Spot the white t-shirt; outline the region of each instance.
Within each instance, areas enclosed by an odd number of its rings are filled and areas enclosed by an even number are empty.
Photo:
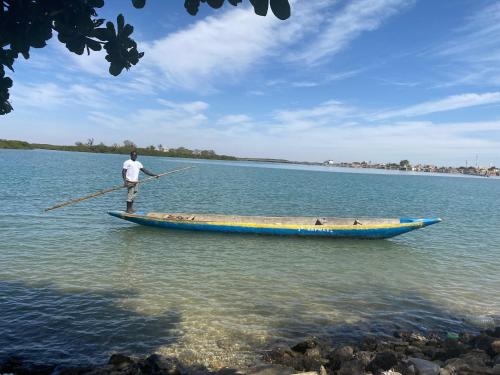
[[[126,175],[126,180],[132,182],[137,182],[138,180],[140,170],[141,168],[142,170],[143,166],[139,161],[134,161],[130,159],[126,161],[125,161],[122,168],[127,170]]]

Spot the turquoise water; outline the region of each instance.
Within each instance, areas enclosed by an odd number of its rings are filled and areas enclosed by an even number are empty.
[[[472,329],[500,322],[500,247],[500,179],[369,173],[341,173],[333,168],[267,164],[185,160],[138,156],[146,168],[159,172],[194,164],[196,168],[141,186],[136,208],[146,211],[191,212],[228,214],[305,216],[442,217],[442,223],[389,240],[341,240],[184,232],[142,227],[108,216],[106,210],[125,208],[125,190],[43,214],[43,208],[121,183],[121,166],[126,156],[62,152],[0,150],[0,173],[3,179],[0,210],[0,357],[15,353],[31,359],[63,363],[103,362],[112,351],[141,355],[154,352],[177,355],[185,362],[215,367],[251,364],[275,342],[293,343],[311,334],[336,342],[354,340],[365,333],[390,334],[396,329],[411,329],[424,332]]]

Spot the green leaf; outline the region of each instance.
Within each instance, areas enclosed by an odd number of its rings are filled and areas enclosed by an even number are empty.
[[[28,41],[32,47],[41,48],[46,46],[46,41],[52,37],[52,32],[51,23],[46,20],[37,20],[31,24],[27,31],[27,35]]]
[[[258,15],[262,16],[266,16],[268,11],[269,4],[269,0],[250,0],[250,2],[254,8],[255,13]]]
[[[224,0],[207,0],[207,2],[212,8],[217,9],[223,6]]]
[[[104,23],[105,19],[96,19],[94,20],[93,21],[93,25],[95,28],[99,27]]]
[[[289,4],[288,0],[270,0],[270,4],[272,12],[273,12],[276,17],[282,20],[285,20],[289,18],[291,14],[290,4]]]
[[[185,0],[184,6],[190,15],[194,15],[193,16],[197,14],[200,2],[200,0]]]
[[[127,37],[128,38],[133,32],[134,28],[130,24],[126,24],[123,30],[122,35],[123,37]]]
[[[14,60],[17,56],[10,50],[6,50],[0,49],[0,72],[1,74],[4,70],[3,71],[3,66],[7,66],[11,71],[14,71],[13,66]]]
[[[116,63],[111,63],[109,70],[110,74],[114,75],[112,76],[117,76],[121,73],[124,68],[124,66]]]
[[[104,5],[104,0],[87,0],[87,5],[92,8],[102,8]]]
[[[107,31],[109,35],[117,36],[116,35],[116,31],[113,23],[108,21],[106,24]]]
[[[9,77],[5,77],[1,79],[0,80],[0,115],[3,115],[8,113],[12,111],[12,107],[9,102],[8,100],[10,95],[9,94],[9,88],[12,87],[12,81]]]
[[[86,46],[84,37],[78,37],[71,39],[65,46],[72,52],[76,54],[81,55],[84,53],[85,47]]]
[[[124,16],[121,14],[119,14],[117,18],[117,27],[118,31],[117,32],[118,34],[122,32],[125,24]]]
[[[101,44],[98,42],[89,38],[86,38],[86,43],[88,48],[92,49],[94,51],[100,51],[102,48]]]
[[[0,115],[4,115],[10,113],[13,109],[8,100],[3,101],[5,102],[0,103]]]
[[[46,46],[47,45],[45,41],[43,40],[32,40],[31,45],[32,47],[37,48],[42,48]]]
[[[146,0],[132,0],[133,6],[138,9],[142,9],[145,5]]]
[[[129,61],[131,65],[136,65],[139,61],[139,54],[137,53],[129,57]]]
[[[234,6],[237,6],[237,4],[242,2],[242,0],[228,0],[229,3]]]
[[[1,81],[1,86],[5,88],[11,88],[13,84],[13,83],[12,79],[8,77],[3,77]]]
[[[109,33],[109,29],[107,28],[97,28],[93,30],[93,36],[103,41],[111,40],[115,35]]]

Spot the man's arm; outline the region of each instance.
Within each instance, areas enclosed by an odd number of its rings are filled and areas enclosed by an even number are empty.
[[[127,185],[126,175],[127,169],[123,168],[122,171],[122,176],[124,184],[125,185]]]
[[[157,178],[160,177],[156,174],[144,168],[139,169],[144,173],[150,176],[152,176]]]

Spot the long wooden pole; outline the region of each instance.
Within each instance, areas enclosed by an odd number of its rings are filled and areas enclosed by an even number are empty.
[[[78,198],[58,204],[48,208],[44,209],[45,212],[66,206],[82,201],[96,197],[113,191],[121,189],[127,187],[123,185],[118,185],[95,193],[84,197]],[[175,173],[195,167],[193,166],[189,166],[182,168],[165,172],[157,175],[159,177]],[[138,184],[144,183],[152,180],[158,177],[154,176],[138,181]]]

